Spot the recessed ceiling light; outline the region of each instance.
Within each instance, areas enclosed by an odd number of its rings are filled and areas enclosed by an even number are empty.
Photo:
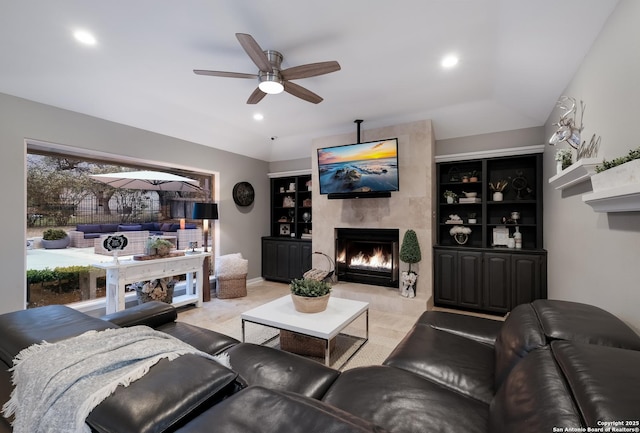
[[[83,30],[78,30],[74,32],[74,36],[76,40],[84,44],[89,45],[95,45],[97,41],[93,35],[87,31]]]
[[[445,68],[449,68],[453,67],[458,64],[459,60],[459,58],[455,55],[451,54],[444,57],[441,62],[441,66]]]
[[[257,121],[263,120],[264,118],[264,116],[260,113],[256,113],[253,115],[253,119]]]

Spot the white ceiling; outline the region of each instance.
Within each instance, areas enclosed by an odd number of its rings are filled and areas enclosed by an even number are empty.
[[[618,0],[328,0],[311,2],[290,0],[120,0],[98,1],[76,0],[0,0],[0,92],[268,161],[310,157],[311,138],[355,131],[354,119],[364,119],[363,129],[432,118],[437,140],[543,125]],[[284,54],[283,68],[327,60],[338,60],[343,70],[331,74],[295,81],[325,98],[318,106],[285,93],[268,96],[255,106],[245,102],[258,83],[252,80],[194,75],[193,68],[253,73],[258,71],[235,38],[237,32],[250,33],[264,49],[276,49]],[[99,42],[93,47],[79,45],[71,35],[78,27],[92,31]],[[438,65],[443,55],[457,52],[461,61],[455,69],[445,71]],[[259,123],[251,118],[256,111],[265,115]]]

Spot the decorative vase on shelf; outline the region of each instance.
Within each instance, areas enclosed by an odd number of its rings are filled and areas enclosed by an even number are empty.
[[[450,196],[446,197],[446,199],[448,204],[453,204],[454,202],[454,198]]]
[[[499,191],[495,191],[493,194],[493,201],[503,201],[503,193]]]
[[[563,169],[563,162],[561,160],[556,162],[556,168],[557,174],[561,173]]]
[[[468,235],[464,233],[455,233],[453,237],[456,242],[461,245],[466,244],[468,240]]]

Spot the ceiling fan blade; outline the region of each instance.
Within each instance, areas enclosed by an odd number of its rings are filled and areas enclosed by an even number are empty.
[[[284,90],[292,95],[312,103],[317,104],[323,101],[323,98],[307,89],[294,83],[288,81],[284,81]]]
[[[280,71],[280,73],[283,79],[288,80],[298,79],[316,76],[326,74],[340,70],[341,68],[338,62],[334,61],[328,61],[326,62],[321,62],[302,65],[290,68]]]
[[[240,73],[232,72],[217,71],[205,70],[194,70],[194,73],[200,75],[216,76],[220,77],[239,78],[254,78],[252,79],[259,78],[257,74]]]
[[[272,66],[267,57],[259,45],[251,35],[242,33],[236,33],[237,38],[243,48],[252,60],[258,67],[260,71],[267,72],[272,72],[273,70]]]
[[[256,88],[252,94],[250,96],[247,101],[247,104],[256,104],[262,100],[266,95],[266,93],[262,91],[258,88]]]

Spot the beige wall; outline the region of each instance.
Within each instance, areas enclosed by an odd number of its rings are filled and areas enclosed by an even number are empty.
[[[388,198],[328,200],[326,195],[320,195],[318,187],[313,189],[313,250],[323,252],[333,257],[334,252],[334,228],[399,228],[401,241],[407,229],[415,229],[421,247],[422,261],[418,264],[411,267],[418,272],[417,296],[418,301],[423,303],[425,310],[432,295],[432,280],[433,210],[434,137],[430,119],[422,121],[376,129],[361,131],[361,142],[397,137],[399,142],[399,166],[400,188]],[[317,157],[316,148],[356,143],[356,134],[344,134],[314,139],[312,145],[312,178],[314,186],[318,184]],[[322,257],[313,257],[320,262],[313,264],[320,268]],[[409,265],[401,263],[401,270],[407,270]]]
[[[582,201],[582,194],[591,192],[591,183],[587,182],[562,192],[552,189],[545,181],[544,207],[545,247],[549,251],[548,282],[550,298],[580,301],[600,306],[621,318],[640,333],[640,292],[638,279],[640,264],[640,212],[612,213],[597,213]],[[612,159],[626,154],[640,145],[636,128],[640,114],[640,51],[637,47],[640,36],[640,2],[633,0],[622,0],[612,14],[570,84],[562,94],[574,97],[586,103],[582,138],[588,141],[594,133],[603,136],[598,158]],[[555,174],[554,147],[548,146],[544,156],[544,172],[547,179]],[[558,120],[558,112],[554,110],[546,124],[546,138],[550,137],[554,129],[552,124]]]
[[[219,173],[219,204],[220,212],[219,227],[220,253],[241,252],[249,261],[249,279],[261,276],[261,250],[260,237],[269,233],[269,198],[268,163],[254,159],[119,124],[6,95],[0,93],[0,148],[2,152],[0,167],[4,180],[2,213],[3,231],[0,266],[2,278],[0,313],[23,309],[26,301],[25,279],[26,263],[25,240],[26,220],[25,216],[26,198],[25,138],[157,162],[170,167],[186,167]],[[250,208],[240,208],[235,205],[231,195],[233,186],[240,181],[250,181],[256,190],[256,200]]]

